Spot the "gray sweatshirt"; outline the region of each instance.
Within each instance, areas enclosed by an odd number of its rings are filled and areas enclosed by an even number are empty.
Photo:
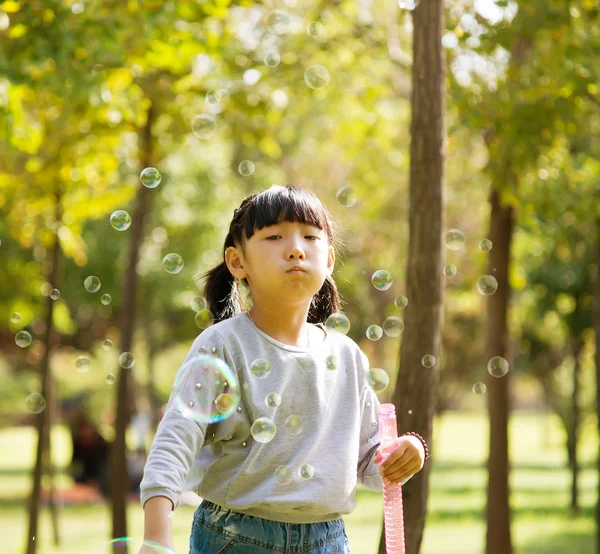
[[[382,480],[373,459],[379,443],[378,420],[379,402],[373,390],[365,384],[365,374],[368,370],[368,358],[351,338],[321,325],[323,341],[309,349],[283,344],[258,329],[244,312],[205,329],[197,338],[179,371],[163,418],[156,432],[141,482],[141,504],[155,496],[166,496],[177,507],[182,490],[193,490],[201,497],[229,509],[272,520],[293,523],[308,523],[330,521],[353,511],[356,505],[355,490],[358,480],[373,491],[382,491]],[[204,423],[188,415],[193,411],[187,409],[201,378],[194,370],[181,373],[191,359],[207,351],[225,361],[239,381],[240,403],[230,416],[217,422]],[[256,441],[251,433],[251,425],[259,418],[270,418],[277,428],[274,438],[266,443]],[[256,359],[266,359],[272,369],[267,376],[258,377],[250,368]],[[265,400],[269,393],[279,393],[282,402],[276,407],[269,407]],[[299,416],[292,426],[284,424],[290,416]]]

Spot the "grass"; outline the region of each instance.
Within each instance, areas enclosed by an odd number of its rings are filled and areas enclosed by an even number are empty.
[[[593,467],[596,446],[593,422],[587,421],[582,433],[585,440],[580,449],[583,469],[580,475],[581,516],[571,517],[568,512],[570,477],[565,467],[564,438],[555,418],[541,414],[516,413],[511,423],[511,453],[513,469],[511,473],[512,532],[515,554],[593,553],[595,528],[593,518],[597,474]],[[483,554],[485,535],[486,472],[484,466],[487,443],[487,423],[482,413],[447,413],[435,422],[434,463],[431,474],[427,521],[421,554]],[[18,554],[23,552],[27,522],[26,499],[30,489],[30,478],[27,470],[33,463],[35,440],[32,428],[0,430],[0,451],[9,455],[0,456],[0,518],[3,523],[2,552]],[[40,524],[38,554],[109,554],[106,547],[110,533],[110,514],[107,506],[64,506],[61,511],[61,547],[51,545],[51,525],[49,511],[43,509]],[[357,510],[344,518],[354,554],[375,554],[379,540],[383,509],[381,495],[359,488]],[[173,525],[176,552],[187,553],[191,521],[194,508],[182,505],[173,515]],[[54,460],[60,468],[66,466],[70,453],[70,445],[65,431],[56,428]],[[138,504],[131,504],[128,509],[129,536],[142,537],[143,515]],[[68,478],[59,479],[60,486],[68,486]]]

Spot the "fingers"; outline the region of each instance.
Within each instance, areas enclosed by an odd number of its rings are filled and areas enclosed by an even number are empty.
[[[393,471],[389,473],[384,476],[384,482],[395,484],[399,484],[416,473],[420,470],[420,463],[412,461],[414,462],[406,465],[399,469]]]

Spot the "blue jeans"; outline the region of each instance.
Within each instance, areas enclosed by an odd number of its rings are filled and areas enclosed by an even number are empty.
[[[190,554],[270,554],[274,553],[287,554],[352,554],[342,518],[327,522],[307,524],[296,524],[273,521],[232,511],[205,500],[195,510],[190,541]]]

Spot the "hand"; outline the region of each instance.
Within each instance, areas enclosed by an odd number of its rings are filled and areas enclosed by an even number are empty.
[[[139,554],[153,554],[162,553],[175,554],[175,551],[170,548],[161,545],[160,543],[147,540],[144,540],[143,544],[138,553]]]
[[[383,457],[379,448],[375,456],[374,463],[381,464],[379,471],[382,476],[385,483],[399,484],[407,479],[422,469],[425,459],[425,453],[424,448],[420,440],[412,436],[403,436],[396,439],[394,449],[382,463]]]

